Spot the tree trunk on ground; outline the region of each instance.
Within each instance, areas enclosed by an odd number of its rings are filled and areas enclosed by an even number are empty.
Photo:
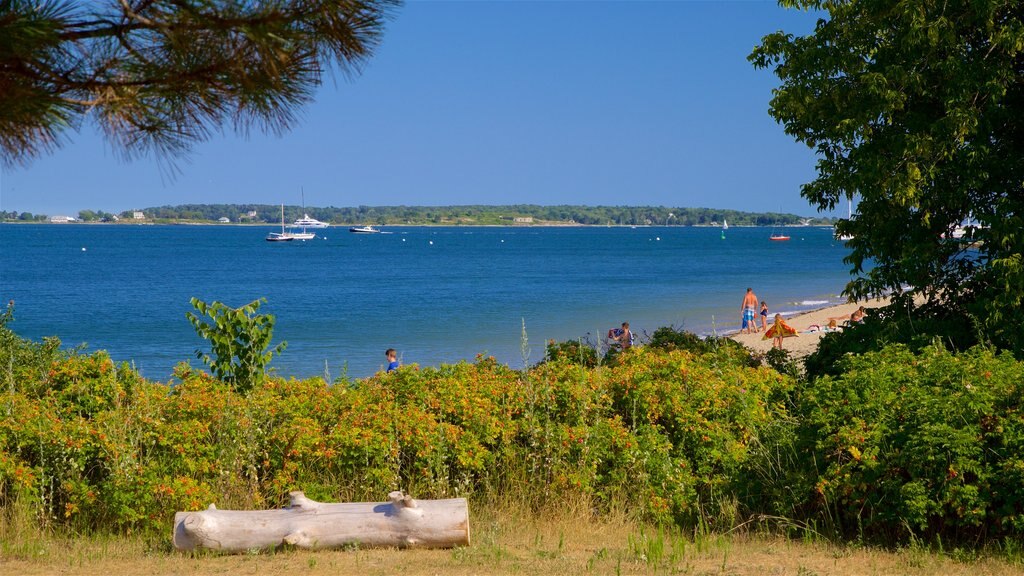
[[[237,552],[286,544],[309,549],[331,548],[346,546],[447,548],[470,544],[468,505],[464,498],[416,501],[400,492],[390,492],[391,502],[375,503],[321,503],[309,499],[301,492],[291,492],[291,504],[284,509],[247,511],[218,510],[212,504],[208,510],[196,512],[177,512],[174,521],[173,543],[175,548],[183,551],[201,548]]]

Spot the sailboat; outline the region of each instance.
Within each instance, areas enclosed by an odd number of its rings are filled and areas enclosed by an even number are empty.
[[[848,241],[852,239],[852,235],[846,234],[841,235],[836,235],[836,239],[842,241]],[[848,198],[848,220],[852,220],[852,199]]]
[[[723,223],[721,235],[721,239],[725,240],[725,232],[728,228],[727,220],[723,217]]]
[[[291,232],[290,235],[297,240],[310,240],[316,237],[315,233],[307,231],[307,227],[318,228],[327,228],[327,224],[311,218],[305,213],[304,194],[304,189],[302,192],[302,206],[304,214],[303,218],[296,220],[293,224],[288,227],[293,228],[301,228],[302,232]]]
[[[769,238],[770,241],[790,241],[791,237],[781,232],[778,232],[774,226],[773,230]],[[777,219],[776,224],[779,223]]]
[[[292,241],[296,239],[295,235],[285,232],[284,208],[282,203],[281,208],[281,233],[273,232],[269,233],[265,241],[274,242]]]

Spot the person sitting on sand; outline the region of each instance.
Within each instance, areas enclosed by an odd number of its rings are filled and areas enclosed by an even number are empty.
[[[858,323],[862,323],[867,311],[863,306],[861,306],[851,314],[847,316],[847,315],[833,317],[829,317],[829,321],[834,320],[843,322],[846,325]]]
[[[849,320],[851,324],[859,323],[863,322],[866,312],[864,306],[860,306],[857,310],[852,313]]]
[[[773,338],[773,348],[783,349],[783,339],[792,336],[799,336],[797,330],[789,325],[783,320],[782,315],[777,313],[774,318],[774,323],[764,334],[763,339]]]

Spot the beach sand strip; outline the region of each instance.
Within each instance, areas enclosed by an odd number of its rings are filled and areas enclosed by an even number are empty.
[[[888,305],[888,299],[878,299],[838,305],[815,310],[785,318],[786,323],[799,331],[799,336],[784,338],[784,349],[790,352],[793,357],[804,358],[816,350],[819,341],[827,332],[820,330],[816,332],[809,332],[812,326],[827,327],[830,318],[836,318],[843,317],[848,319],[851,314],[861,306],[868,310]],[[756,352],[766,352],[772,348],[772,339],[763,339],[764,330],[757,333],[746,334],[740,333],[733,333],[728,336]],[[768,327],[772,324],[773,315],[768,317]],[[760,324],[760,315],[757,320]]]

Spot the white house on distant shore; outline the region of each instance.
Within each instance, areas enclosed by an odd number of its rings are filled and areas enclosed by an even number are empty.
[[[60,215],[50,216],[49,221],[52,223],[64,223],[77,222],[76,218],[68,216]]]
[[[227,217],[220,217],[218,220],[218,222],[223,223],[230,223],[230,219]]]
[[[141,211],[133,211],[132,218],[136,220],[144,220],[145,216],[143,212]]]

